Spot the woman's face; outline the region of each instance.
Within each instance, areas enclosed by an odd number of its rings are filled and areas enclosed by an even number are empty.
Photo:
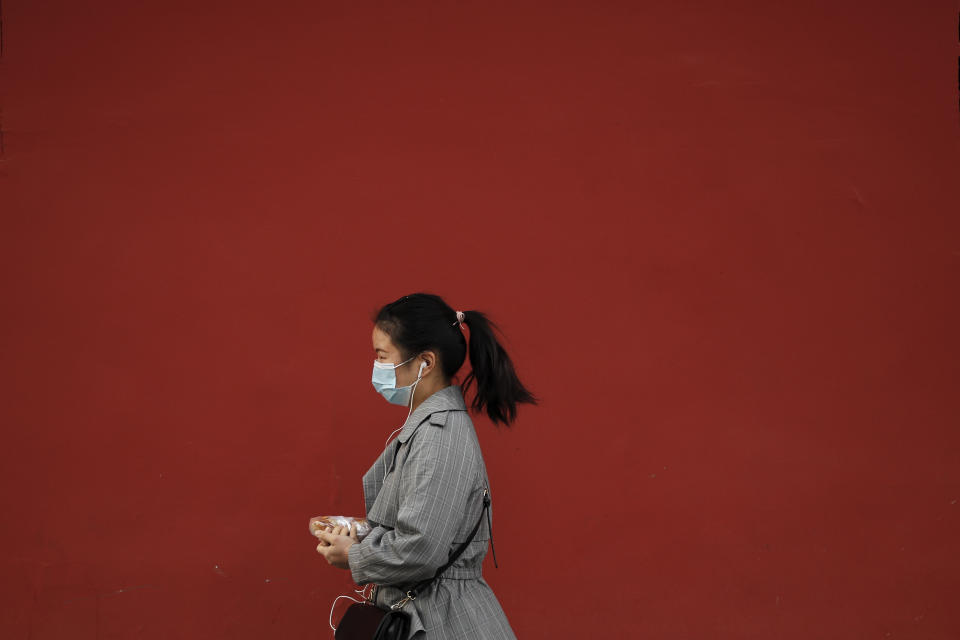
[[[401,354],[388,335],[376,326],[373,327],[372,342],[376,360],[383,363],[398,364],[404,360]],[[396,381],[396,386],[400,387],[409,385],[416,381],[416,373],[418,369],[420,360],[415,358],[395,369]]]

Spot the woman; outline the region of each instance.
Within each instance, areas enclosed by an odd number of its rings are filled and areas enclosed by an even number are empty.
[[[463,395],[474,381],[477,389],[470,408],[485,412],[494,423],[512,424],[519,402],[537,404],[537,399],[520,383],[511,361],[493,333],[494,326],[481,311],[455,311],[438,296],[418,292],[388,303],[375,316],[372,338],[375,355],[372,384],[390,403],[409,406],[407,419],[363,478],[366,517],[372,529],[360,542],[355,527],[317,530],[318,550],[332,566],[349,570],[356,585],[376,584],[373,601],[384,609],[404,598],[405,589],[422,580],[430,579],[472,532],[483,513],[484,493],[489,487],[485,465]],[[491,541],[489,521],[476,534],[458,560],[403,607],[411,616],[410,638],[418,640],[476,639],[493,640],[516,638],[497,599],[482,576],[481,566]],[[465,361],[468,345],[462,331],[469,327],[469,353],[472,370],[461,387],[450,382]]]

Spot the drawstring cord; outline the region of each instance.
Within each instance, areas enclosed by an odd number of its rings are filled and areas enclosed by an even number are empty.
[[[363,597],[365,600],[359,600],[349,595],[343,595],[337,596],[333,602],[331,608],[328,622],[332,630],[336,631],[337,627],[334,626],[332,622],[332,617],[336,604],[341,598],[345,598],[359,604],[365,601],[371,600],[370,596],[366,592],[367,588],[371,586],[369,584],[355,591],[355,593]]]

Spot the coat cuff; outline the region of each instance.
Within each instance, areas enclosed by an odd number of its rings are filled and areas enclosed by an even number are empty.
[[[361,541],[350,546],[347,552],[347,558],[349,567],[354,583],[358,585],[363,585],[370,582],[365,576],[364,567],[369,556],[369,549],[365,549]]]

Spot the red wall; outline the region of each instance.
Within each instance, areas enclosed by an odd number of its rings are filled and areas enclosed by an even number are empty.
[[[500,321],[523,380],[543,398],[540,408],[524,408],[512,433],[476,419],[492,479],[499,569],[485,570],[518,635],[525,638],[960,638],[960,367],[960,233],[957,2],[684,3],[308,2],[3,2],[2,201],[3,346],[0,635],[4,638],[326,638],[329,602],[352,587],[347,574],[326,566],[306,525],[314,514],[361,512],[360,477],[406,412],[379,399],[370,385],[370,311],[385,302],[418,289],[440,293],[456,308],[484,310]]]

